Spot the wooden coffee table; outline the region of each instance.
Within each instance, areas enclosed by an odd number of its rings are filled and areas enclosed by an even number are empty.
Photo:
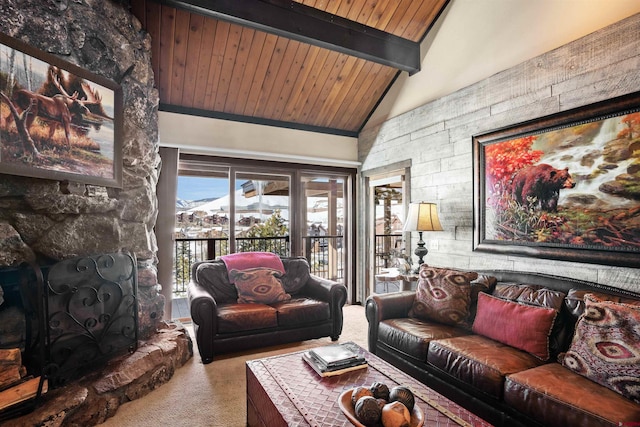
[[[383,382],[391,388],[396,385],[408,386],[416,395],[416,403],[425,414],[425,426],[490,426],[490,424],[424,385],[378,357],[353,344],[364,354],[368,362],[368,368],[329,377],[320,377],[302,358],[302,351],[261,359],[246,361],[247,401],[247,425],[271,427],[278,426],[352,426],[338,406],[338,398],[343,391],[361,385],[369,385],[375,381]]]

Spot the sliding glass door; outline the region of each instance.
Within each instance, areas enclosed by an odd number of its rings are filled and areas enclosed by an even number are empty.
[[[233,160],[181,154],[179,163],[178,192],[175,237],[176,281],[178,288],[185,286],[189,275],[188,266],[196,261],[215,258],[228,253],[255,251],[268,251],[284,256],[303,256],[308,258],[313,274],[348,284],[353,283],[351,270],[353,253],[351,233],[352,227],[352,205],[355,170],[318,167],[314,169],[281,163]]]

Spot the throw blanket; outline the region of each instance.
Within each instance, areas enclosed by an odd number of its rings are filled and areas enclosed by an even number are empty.
[[[228,273],[234,269],[239,270],[244,270],[258,267],[274,269],[284,274],[285,272],[282,261],[278,255],[268,252],[242,252],[219,257],[225,263]]]

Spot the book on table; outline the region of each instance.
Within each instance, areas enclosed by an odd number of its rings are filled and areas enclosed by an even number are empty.
[[[338,344],[320,347],[315,348],[304,352],[302,357],[320,376],[327,376],[338,375],[347,372],[367,367],[367,362],[364,356],[350,346],[348,342],[344,344]]]

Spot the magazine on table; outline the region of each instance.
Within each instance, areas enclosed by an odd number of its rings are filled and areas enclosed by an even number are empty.
[[[354,362],[364,360],[364,357],[357,351],[353,347],[350,343],[346,343],[342,344],[335,344],[314,348],[309,351],[315,358],[328,367],[339,366],[353,363]]]
[[[319,347],[303,352],[303,359],[321,376],[327,376],[338,375],[347,372],[367,367],[367,362],[364,356],[356,349],[358,349],[353,343],[345,343]]]

